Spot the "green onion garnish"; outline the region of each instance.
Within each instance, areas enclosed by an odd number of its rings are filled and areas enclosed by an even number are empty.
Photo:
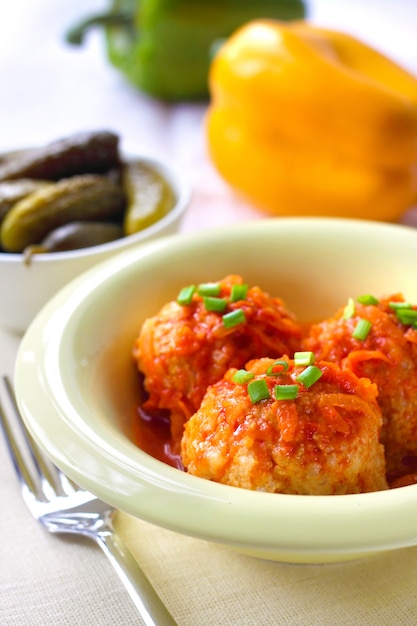
[[[299,366],[304,366],[311,365],[313,364],[315,360],[315,356],[313,352],[307,351],[305,352],[295,352],[294,355],[294,365]]]
[[[298,385],[275,385],[274,390],[274,395],[277,400],[288,400],[295,399],[298,394]]]
[[[413,306],[409,303],[407,302],[399,302],[391,301],[393,302],[389,302],[388,305],[391,309],[395,310],[400,309],[411,309],[412,307]]]
[[[373,296],[369,294],[360,295],[357,299],[358,302],[365,305],[375,305],[379,304],[379,300]]]
[[[401,309],[397,309],[396,314],[397,317],[401,323],[406,325],[410,325],[414,324],[417,320],[417,310],[413,309],[399,308]]]
[[[246,322],[246,317],[243,309],[237,309],[225,314],[222,319],[223,319],[223,323],[226,328],[231,328]]]
[[[202,296],[216,296],[220,295],[221,291],[221,284],[219,283],[202,283],[198,285],[197,290],[198,294]]]
[[[344,309],[343,317],[344,319],[348,319],[354,316],[355,312],[355,304],[353,298],[349,298],[347,304]]]
[[[364,341],[367,337],[370,331],[372,325],[370,321],[365,319],[360,319],[357,324],[352,334],[352,337],[361,341]]]
[[[266,375],[271,376],[277,376],[287,371],[289,367],[289,365],[287,361],[283,360],[276,360],[272,365],[268,367],[266,371]],[[276,368],[279,368],[277,372]]]
[[[204,305],[207,311],[223,312],[226,309],[227,303],[226,299],[210,296],[204,296],[203,299]]]
[[[265,380],[263,379],[257,379],[249,382],[247,387],[248,393],[253,404],[254,404],[270,397],[269,389]]]
[[[190,285],[181,289],[177,297],[177,303],[183,306],[189,305],[191,302],[196,289],[195,285]]]
[[[233,376],[233,381],[239,384],[244,384],[248,382],[253,379],[255,375],[252,372],[248,372],[248,371],[244,369],[239,369]]]
[[[296,377],[296,380],[301,383],[307,388],[311,387],[314,383],[318,381],[323,374],[323,372],[316,366],[310,365],[302,372]]]
[[[236,284],[232,286],[231,293],[231,302],[236,302],[236,301],[245,299],[247,295],[248,289],[248,285],[246,284]]]

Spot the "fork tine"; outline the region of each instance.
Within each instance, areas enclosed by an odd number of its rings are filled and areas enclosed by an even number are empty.
[[[13,432],[2,403],[0,402],[0,422],[8,450],[21,486],[26,487],[29,492],[33,493],[37,493],[37,487],[33,480],[31,473],[22,454],[21,453],[19,448],[16,443]]]
[[[67,476],[58,468],[54,466],[59,483],[63,493],[66,495],[70,495],[76,491],[80,490],[81,488]]]
[[[7,417],[4,408],[1,408],[2,420],[5,424],[6,428],[6,437],[14,462],[15,468],[22,483],[23,479],[31,492],[36,494],[40,499],[47,500],[55,496],[74,492],[69,482],[57,468],[47,460],[29,432],[23,420],[18,407],[14,391],[11,383],[7,376],[3,376],[3,381],[13,412],[14,416],[25,441],[26,451],[31,460],[39,482],[41,490],[39,490],[28,464],[25,459],[24,455],[20,449],[13,432],[10,421]]]

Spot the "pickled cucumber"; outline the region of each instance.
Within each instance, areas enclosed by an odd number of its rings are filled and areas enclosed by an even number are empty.
[[[119,145],[119,136],[109,131],[90,132],[78,133],[63,139],[57,140],[45,146],[21,151],[0,162],[0,180],[12,180],[20,178],[40,178],[54,181],[76,175],[90,173],[103,173],[120,164]]]
[[[24,252],[24,258],[29,258],[37,252],[68,250],[103,243],[99,238],[96,243],[83,244],[83,235],[72,236],[70,232],[74,221],[99,222],[118,221],[123,227],[123,233],[116,236],[132,235],[158,221],[174,207],[176,200],[175,194],[169,183],[153,165],[139,160],[124,161],[119,152],[119,136],[109,131],[92,131],[77,134],[55,141],[41,148],[18,150],[0,156],[0,252]],[[44,245],[45,236],[66,224],[68,228],[53,234],[60,238]],[[66,243],[67,237],[73,243]]]
[[[21,252],[29,245],[39,243],[51,231],[61,225],[73,221],[90,221],[107,219],[113,216],[122,214],[126,206],[126,196],[123,188],[110,179],[104,176],[86,174],[58,181],[30,194],[15,204],[6,215],[1,225],[0,232],[0,242],[3,249],[8,252]]]
[[[0,222],[5,215],[15,203],[27,196],[30,193],[50,183],[46,181],[24,178],[15,180],[0,182]]]
[[[53,230],[38,244],[30,245],[24,249],[23,254],[25,263],[28,264],[34,254],[67,251],[90,247],[110,242],[122,238],[124,234],[122,226],[119,224],[108,222],[74,221],[60,226]]]
[[[130,235],[147,227],[159,220],[174,207],[176,199],[172,188],[159,172],[140,161],[132,161],[125,164],[122,175],[122,183],[127,196],[127,207],[123,223],[125,234]]]

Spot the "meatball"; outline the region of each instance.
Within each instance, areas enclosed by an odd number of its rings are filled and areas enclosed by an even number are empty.
[[[144,375],[144,386],[149,395],[143,406],[149,412],[166,408],[170,413],[172,438],[180,443],[184,423],[198,409],[208,386],[219,380],[230,367],[242,367],[249,360],[256,357],[271,356],[282,353],[291,354],[300,347],[302,334],[299,326],[280,299],[271,297],[257,286],[247,288],[240,276],[231,275],[216,283],[209,284],[216,295],[208,298],[200,293],[205,291],[202,286],[195,291],[190,302],[183,305],[175,301],[167,303],[158,314],[144,322],[133,349],[133,355],[139,369]],[[230,325],[225,323],[225,313],[238,316]],[[224,311],[211,310],[213,304],[226,306]]]
[[[305,342],[306,349],[313,351],[317,358],[332,361],[353,372],[358,376],[369,378],[378,388],[378,401],[383,417],[381,440],[385,447],[388,480],[411,471],[417,459],[417,331],[413,326],[417,313],[411,305],[406,305],[402,294],[396,294],[379,300],[371,298],[371,304],[363,304],[368,298],[360,298],[355,304],[351,299],[349,307],[342,308],[331,318],[312,326]],[[359,338],[355,338],[355,330],[362,319],[368,324],[368,333]]]
[[[245,365],[252,379],[248,382],[236,382],[236,369],[229,369],[221,381],[209,387],[199,409],[185,424],[181,447],[182,460],[187,471],[191,474],[217,482],[252,490],[291,494],[329,495],[376,491],[386,489],[384,450],[379,440],[382,417],[376,399],[377,389],[369,380],[357,378],[351,371],[344,371],[335,364],[321,361],[312,366],[320,378],[310,386],[297,378],[307,369],[284,357],[289,369],[274,376],[275,361],[267,358],[254,360]],[[252,401],[250,387],[254,381],[267,389],[267,394],[260,401]],[[285,399],[276,399],[276,385],[281,391],[284,386],[298,395]]]

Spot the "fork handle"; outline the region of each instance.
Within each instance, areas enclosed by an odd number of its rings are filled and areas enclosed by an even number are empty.
[[[176,622],[165,606],[143,571],[131,553],[116,532],[111,528],[107,528],[94,537],[95,540],[109,559],[119,576],[127,590],[146,626],[178,626]]]

